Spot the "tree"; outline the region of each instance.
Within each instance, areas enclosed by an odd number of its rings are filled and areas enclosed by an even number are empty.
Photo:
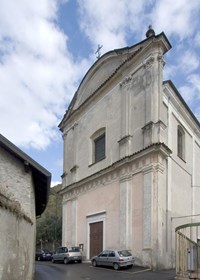
[[[62,235],[62,198],[60,194],[59,195],[59,191],[61,188],[61,184],[58,185],[50,189],[49,199],[48,204],[44,212],[41,217],[37,219],[36,224],[36,245],[39,247],[44,247],[49,249],[50,250],[55,250],[55,246],[57,246],[61,245]]]

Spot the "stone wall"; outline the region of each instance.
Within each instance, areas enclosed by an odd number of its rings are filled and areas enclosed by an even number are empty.
[[[24,164],[14,156],[7,152],[2,148],[0,148],[0,249],[0,280],[6,280],[10,279],[15,280],[19,280],[24,279],[29,280],[33,279],[34,260],[35,248],[35,200],[34,191],[31,172],[26,172],[24,168]]]

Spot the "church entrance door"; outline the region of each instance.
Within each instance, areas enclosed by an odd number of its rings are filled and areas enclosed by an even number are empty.
[[[90,258],[94,256],[99,254],[103,249],[103,221],[99,222],[91,223],[90,226]]]

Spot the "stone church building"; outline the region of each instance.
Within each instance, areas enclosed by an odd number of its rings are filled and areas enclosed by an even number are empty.
[[[41,215],[45,209],[47,205],[51,179],[51,174],[45,169],[17,147],[2,135],[0,133],[0,280],[33,280],[35,269],[35,254],[36,232],[36,217]]]
[[[62,179],[63,211],[63,245],[72,244],[82,246],[84,258],[88,260],[93,256],[108,248],[125,248],[131,251],[135,258],[137,264],[149,266],[153,268],[169,268],[174,266],[175,252],[175,229],[178,225],[193,221],[193,217],[200,214],[200,159],[200,124],[183,99],[171,81],[163,81],[164,54],[172,48],[164,32],[156,35],[151,26],[146,34],[146,39],[132,46],[113,50],[104,54],[93,64],[84,77],[77,90],[59,126],[63,134],[64,146],[64,163]]]

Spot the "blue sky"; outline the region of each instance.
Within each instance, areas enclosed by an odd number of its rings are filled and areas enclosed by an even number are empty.
[[[147,29],[150,23],[157,34],[163,31],[172,45],[172,49],[165,56],[166,63],[164,73],[164,79],[171,79],[196,116],[200,121],[200,30],[199,26],[200,20],[200,0],[103,0],[99,1],[95,0],[0,0],[0,123],[1,133],[21,149],[52,173],[52,183],[61,182],[63,150],[62,135],[58,128],[67,107],[85,73],[96,60],[95,54],[98,44],[102,45],[101,54],[114,49],[133,45],[144,39]]]

